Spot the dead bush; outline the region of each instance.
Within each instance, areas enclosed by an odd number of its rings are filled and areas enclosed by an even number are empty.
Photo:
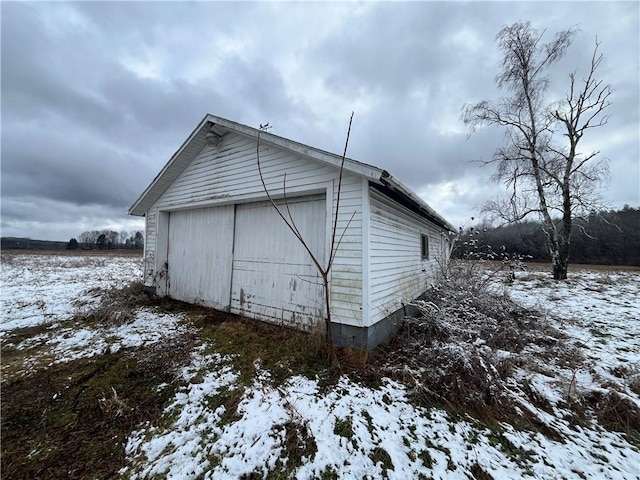
[[[150,298],[144,291],[144,287],[142,282],[132,282],[124,287],[105,290],[99,289],[93,289],[86,292],[89,296],[101,298],[97,304],[93,304],[84,300],[75,303],[77,311],[75,316],[75,320],[85,323],[96,324],[102,326],[120,326],[129,323],[135,319],[135,312],[142,306],[150,304]]]
[[[491,405],[501,404],[503,400],[502,393],[504,389],[500,375],[490,359],[485,356],[481,350],[472,348],[467,344],[445,344],[433,348],[426,356],[433,362],[431,369],[426,369],[419,380],[428,386],[429,390],[446,399],[448,403],[458,407],[470,407],[474,410],[479,410]]]
[[[403,327],[393,342],[373,356],[372,365],[379,368],[381,375],[389,375],[410,386],[421,403],[445,405],[462,414],[472,413],[489,422],[507,420],[520,417],[519,421],[535,425],[535,417],[524,418],[520,406],[511,393],[513,382],[509,380],[517,369],[527,366],[530,361],[528,352],[534,351],[543,358],[562,359],[566,362],[575,360],[575,349],[569,348],[561,334],[550,327],[544,315],[537,311],[524,308],[514,302],[503,292],[479,287],[479,281],[458,278],[454,281],[445,281],[429,289],[420,301],[412,302],[420,314],[406,318]],[[534,390],[523,388],[521,392],[528,396],[534,396]],[[529,398],[537,406],[543,403],[540,398]]]

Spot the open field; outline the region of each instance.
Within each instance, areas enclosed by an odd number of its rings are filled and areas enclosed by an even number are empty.
[[[569,275],[575,272],[577,273],[584,272],[640,272],[640,266],[626,265],[603,265],[581,264],[577,264],[571,263],[569,267]],[[540,272],[543,273],[552,271],[552,263],[534,262],[525,262],[528,271]],[[487,261],[488,264],[498,265],[503,262],[498,261]]]
[[[574,268],[569,281],[558,285],[534,265],[509,285],[496,278],[496,306],[509,306],[505,294],[527,308],[513,312],[535,312],[535,327],[525,333],[536,341],[528,343],[486,336],[487,311],[474,314],[473,303],[441,291],[440,303],[432,302],[443,323],[432,333],[442,339],[424,350],[428,353],[436,348],[466,361],[465,352],[478,351],[491,379],[496,377],[504,403],[516,412],[500,417],[498,404],[486,403],[490,414],[466,413],[450,399],[434,400],[417,387],[429,372],[395,362],[402,350],[394,345],[373,354],[365,370],[336,369],[327,366],[321,338],[244,320],[235,316],[145,296],[134,282],[142,278],[140,255],[18,254],[3,252],[0,338],[2,345],[2,478],[335,478],[511,479],[516,478],[571,479],[640,479],[640,272],[626,269]],[[454,313],[465,320],[465,330],[455,323]]]

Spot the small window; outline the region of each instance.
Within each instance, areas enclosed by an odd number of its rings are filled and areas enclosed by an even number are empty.
[[[429,258],[429,245],[428,236],[424,234],[421,234],[421,256],[423,260]]]

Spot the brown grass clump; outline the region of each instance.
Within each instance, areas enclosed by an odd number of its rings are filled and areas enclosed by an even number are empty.
[[[151,306],[157,303],[151,296],[144,292],[144,285],[140,282],[133,282],[122,288],[104,290],[99,288],[90,290],[86,293],[93,297],[100,297],[100,301],[97,305],[84,302],[76,302],[77,312],[73,320],[82,323],[87,323],[106,327],[115,326],[120,326],[132,322],[135,318],[135,314],[136,310],[143,306]]]
[[[586,398],[591,405],[596,413],[599,423],[609,430],[626,433],[629,438],[637,445],[640,445],[640,409],[634,402],[612,390],[605,394],[598,392],[594,392]]]

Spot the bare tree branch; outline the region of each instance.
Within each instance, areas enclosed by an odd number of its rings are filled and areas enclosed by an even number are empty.
[[[349,122],[343,154],[341,160],[337,193],[336,205],[336,209],[334,217],[333,228],[331,239],[330,257],[328,262],[327,271],[331,268],[337,249],[335,245],[338,217],[338,210],[340,203],[340,199],[344,166],[346,155],[354,113],[352,110]]]
[[[338,219],[340,211],[340,200],[344,167],[354,112],[352,112],[350,119],[343,153],[340,166],[336,199],[335,212],[332,208],[333,216],[330,249],[328,258],[325,267],[321,264],[317,256],[310,248],[297,226],[290,209],[286,186],[286,172],[283,177],[283,201],[287,216],[283,213],[278,204],[272,196],[266,184],[263,173],[260,157],[260,146],[261,134],[270,128],[268,124],[259,126],[256,148],[256,158],[260,179],[264,190],[270,202],[282,220],[308,253],[321,277],[324,290],[326,317],[325,318],[325,326],[330,359],[334,365],[339,365],[336,354],[331,327],[331,309],[330,298],[331,294],[329,278],[331,269],[341,243],[357,212],[353,212],[339,235],[338,234]],[[333,198],[327,200],[333,202]]]
[[[511,222],[517,222],[533,214],[541,216],[547,237],[556,279],[566,279],[570,247],[570,236],[573,217],[597,206],[599,185],[607,176],[607,162],[594,160],[600,152],[580,153],[577,146],[588,130],[606,125],[609,117],[604,113],[610,105],[611,87],[602,80],[595,78],[604,56],[599,52],[600,42],[596,39],[587,75],[579,84],[576,72],[569,73],[569,88],[564,100],[547,103],[548,68],[564,57],[578,30],[574,27],[557,33],[551,42],[543,44],[544,31],[539,32],[526,21],[504,27],[496,37],[498,49],[503,55],[496,81],[497,88],[510,93],[496,102],[482,101],[472,105],[464,105],[462,118],[471,135],[479,127],[492,126],[504,128],[506,145],[497,149],[493,157],[482,163],[497,165],[491,180],[504,185],[508,190],[505,199],[489,201],[482,211]],[[560,218],[553,218],[554,212],[560,213]]]

